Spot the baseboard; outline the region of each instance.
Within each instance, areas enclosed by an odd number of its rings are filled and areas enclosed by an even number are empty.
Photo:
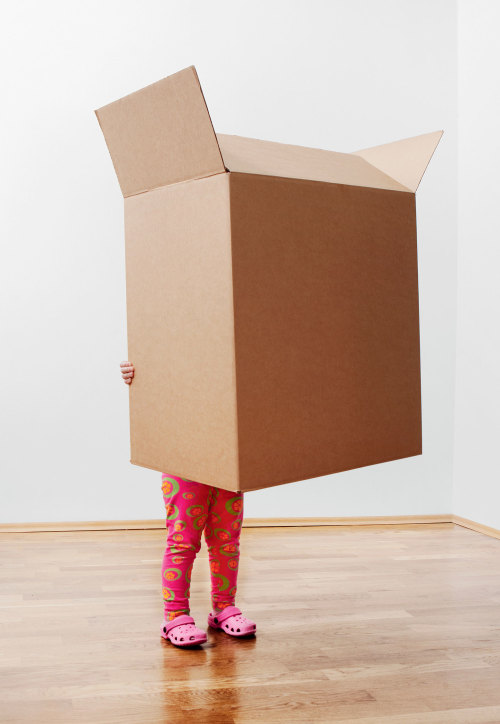
[[[454,517],[450,514],[438,515],[392,516],[342,517],[300,517],[278,518],[245,518],[243,528],[276,527],[289,527],[373,525],[397,525],[443,523],[452,523]],[[0,533],[57,532],[112,530],[128,530],[165,529],[165,519],[153,520],[83,521],[57,522],[43,522],[4,524],[0,524]]]
[[[452,515],[452,522],[463,527],[465,527],[488,536],[500,539],[500,530],[496,529],[456,515]]]
[[[490,537],[500,539],[500,530],[490,527],[462,517],[451,514],[441,515],[395,516],[339,517],[317,517],[301,518],[297,517],[283,518],[250,518],[244,519],[243,528],[280,527],[340,526],[381,525],[401,525],[451,523],[470,529]],[[0,534],[5,533],[68,532],[77,531],[165,529],[165,519],[153,520],[89,521],[8,523],[0,524]]]
[[[292,518],[249,518],[244,521],[244,527],[290,527],[313,526],[330,526],[389,525],[443,523],[451,523],[451,515],[446,514],[444,515],[389,516],[344,517],[306,517],[302,518],[298,517]]]

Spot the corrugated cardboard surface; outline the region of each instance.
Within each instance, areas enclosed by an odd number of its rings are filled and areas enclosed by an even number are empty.
[[[128,348],[128,358],[135,364],[135,376],[130,392],[131,461],[137,464],[232,490],[238,490],[233,304],[229,204],[229,174],[222,174],[203,179],[169,186],[125,199]]]
[[[305,479],[421,453],[421,421],[419,327],[415,196],[411,193],[243,174],[230,174],[233,280],[235,307],[235,328],[240,484],[242,491]]]
[[[136,371],[130,394],[131,462],[229,490],[256,490],[422,453],[418,285],[415,191],[443,132],[436,132],[348,154],[215,133],[195,70],[193,66],[96,110],[125,199],[128,353]]]
[[[224,172],[224,166],[209,114],[195,69],[192,66],[98,109],[96,113],[107,144],[124,197],[172,183]]]
[[[217,134],[217,137],[225,165],[230,171],[293,178],[313,180],[403,191],[410,190],[358,155],[330,151],[231,135]]]
[[[443,134],[442,130],[400,140],[379,146],[359,150],[352,154],[363,158],[407,187],[411,191],[416,192],[428,164]]]

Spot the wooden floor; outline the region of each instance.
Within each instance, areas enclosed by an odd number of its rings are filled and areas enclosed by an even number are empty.
[[[498,724],[500,720],[500,540],[447,523],[430,525],[315,527],[243,529],[237,604],[258,623],[258,636],[249,640],[235,640],[220,632],[209,632],[207,644],[196,650],[179,650],[159,636],[163,605],[160,592],[160,566],[166,531],[150,530],[2,534],[0,538],[1,557],[0,722],[160,723],[177,724],[196,722],[220,724],[260,722],[399,724]],[[206,628],[209,598],[207,553],[204,544],[193,569],[191,610],[199,626]]]

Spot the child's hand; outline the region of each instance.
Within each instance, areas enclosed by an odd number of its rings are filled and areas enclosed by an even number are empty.
[[[133,364],[128,361],[122,361],[120,365],[122,377],[126,384],[131,384],[132,380],[134,376],[134,368]]]

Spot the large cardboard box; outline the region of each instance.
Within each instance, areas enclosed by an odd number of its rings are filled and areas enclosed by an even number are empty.
[[[234,491],[259,489],[416,455],[422,453],[417,242],[415,192],[443,131],[439,131],[352,153],[340,153],[215,133],[194,67],[190,67],[96,110],[124,197],[125,211],[128,358],[136,367],[130,391],[131,463]]]

